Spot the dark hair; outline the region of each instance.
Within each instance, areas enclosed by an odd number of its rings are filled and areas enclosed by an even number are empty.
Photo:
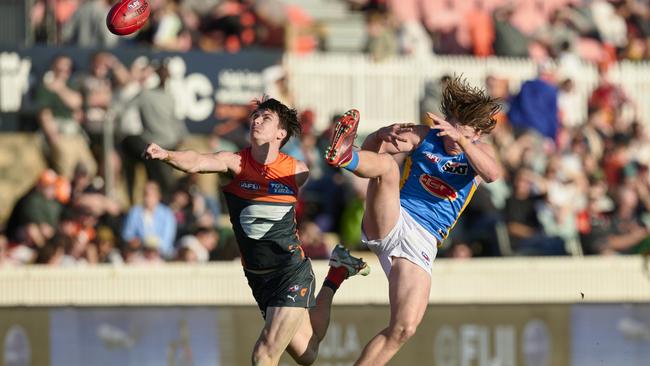
[[[502,109],[498,99],[487,94],[485,90],[472,86],[463,78],[459,76],[455,76],[449,80],[443,91],[441,105],[441,110],[447,120],[455,120],[458,124],[469,126],[483,133],[489,133],[496,125],[495,115]]]
[[[64,249],[64,251],[69,248],[74,244],[71,238],[61,234],[57,234],[42,247],[38,251],[35,261],[36,264],[48,264],[57,254],[59,250]]]
[[[296,109],[292,109],[275,99],[265,96],[261,99],[253,100],[254,111],[267,110],[274,112],[278,115],[280,128],[281,128],[287,131],[287,136],[281,141],[281,146],[284,146],[289,139],[293,136],[298,136],[301,134],[302,128],[298,120]]]

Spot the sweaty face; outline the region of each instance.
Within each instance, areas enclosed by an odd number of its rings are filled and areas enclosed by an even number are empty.
[[[250,133],[251,140],[259,144],[269,143],[275,141],[280,142],[285,135],[286,137],[286,131],[280,127],[279,118],[276,112],[268,110],[255,110],[250,117],[251,126]]]

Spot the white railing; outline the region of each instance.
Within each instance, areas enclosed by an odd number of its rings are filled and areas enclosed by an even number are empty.
[[[363,54],[318,54],[307,56],[286,54],[285,61],[297,108],[312,108],[316,112],[318,129],[324,129],[332,115],[342,112],[350,108],[356,108],[361,111],[363,122],[360,126],[360,133],[368,133],[383,125],[403,121],[419,121],[419,101],[426,81],[439,78],[445,74],[462,74],[474,85],[483,86],[486,76],[493,74],[508,79],[511,91],[516,92],[522,82],[536,76],[536,65],[528,59],[458,57],[454,56],[434,56],[425,59],[407,58],[402,57],[379,63],[373,62]],[[650,103],[646,103],[650,96],[650,63],[623,62],[611,68],[611,80],[622,85],[639,106],[639,117],[648,124],[650,120]],[[577,115],[584,120],[587,115],[587,99],[598,83],[598,74],[594,65],[583,63],[577,69],[563,72],[560,77],[571,77],[574,81],[579,99],[584,101]],[[632,111],[625,111],[625,116],[630,119]]]
[[[254,302],[238,261],[213,263],[208,265],[164,265],[149,267],[115,267],[105,266],[78,268],[51,268],[39,266],[0,269],[0,306],[70,306],[173,305],[253,305]],[[640,256],[621,257],[553,258],[511,258],[477,259],[466,261],[437,259],[433,267],[430,304],[533,304],[595,302],[650,302],[650,277]],[[388,300],[387,282],[379,264],[371,253],[363,253],[369,260],[372,270],[368,277],[351,278],[342,286],[335,299],[336,304],[386,304]],[[314,268],[317,279],[316,284],[320,287],[328,268],[326,261],[314,261]]]

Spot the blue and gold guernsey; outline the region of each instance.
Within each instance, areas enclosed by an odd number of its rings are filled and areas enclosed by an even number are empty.
[[[472,197],[478,184],[475,172],[464,153],[457,155],[450,155],[445,152],[442,139],[436,135],[438,131],[432,129],[418,147],[406,159],[400,184],[400,196],[401,206],[411,215],[413,219],[435,236],[439,244],[445,239]]]

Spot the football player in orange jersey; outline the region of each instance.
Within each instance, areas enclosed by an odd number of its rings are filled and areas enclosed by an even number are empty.
[[[330,258],[330,270],[318,295],[314,299],[314,276],[310,260],[304,257],[296,231],[295,205],[299,189],[307,180],[309,171],[305,163],[280,152],[280,148],[293,136],[301,133],[296,111],[273,99],[256,100],[256,107],[250,117],[251,128],[250,133],[251,146],[236,153],[222,152],[201,154],[193,151],[168,151],[155,144],[149,144],[144,153],[145,158],[161,160],[180,170],[190,173],[218,173],[222,175],[223,188],[233,227],[242,257],[245,276],[266,322],[252,352],[252,365],[277,365],[285,349],[300,365],[311,365],[317,357],[319,343],[323,340],[329,323],[331,304],[335,292],[345,279],[356,274],[367,275],[370,269],[361,259],[353,257],[343,246],[337,244]]]

